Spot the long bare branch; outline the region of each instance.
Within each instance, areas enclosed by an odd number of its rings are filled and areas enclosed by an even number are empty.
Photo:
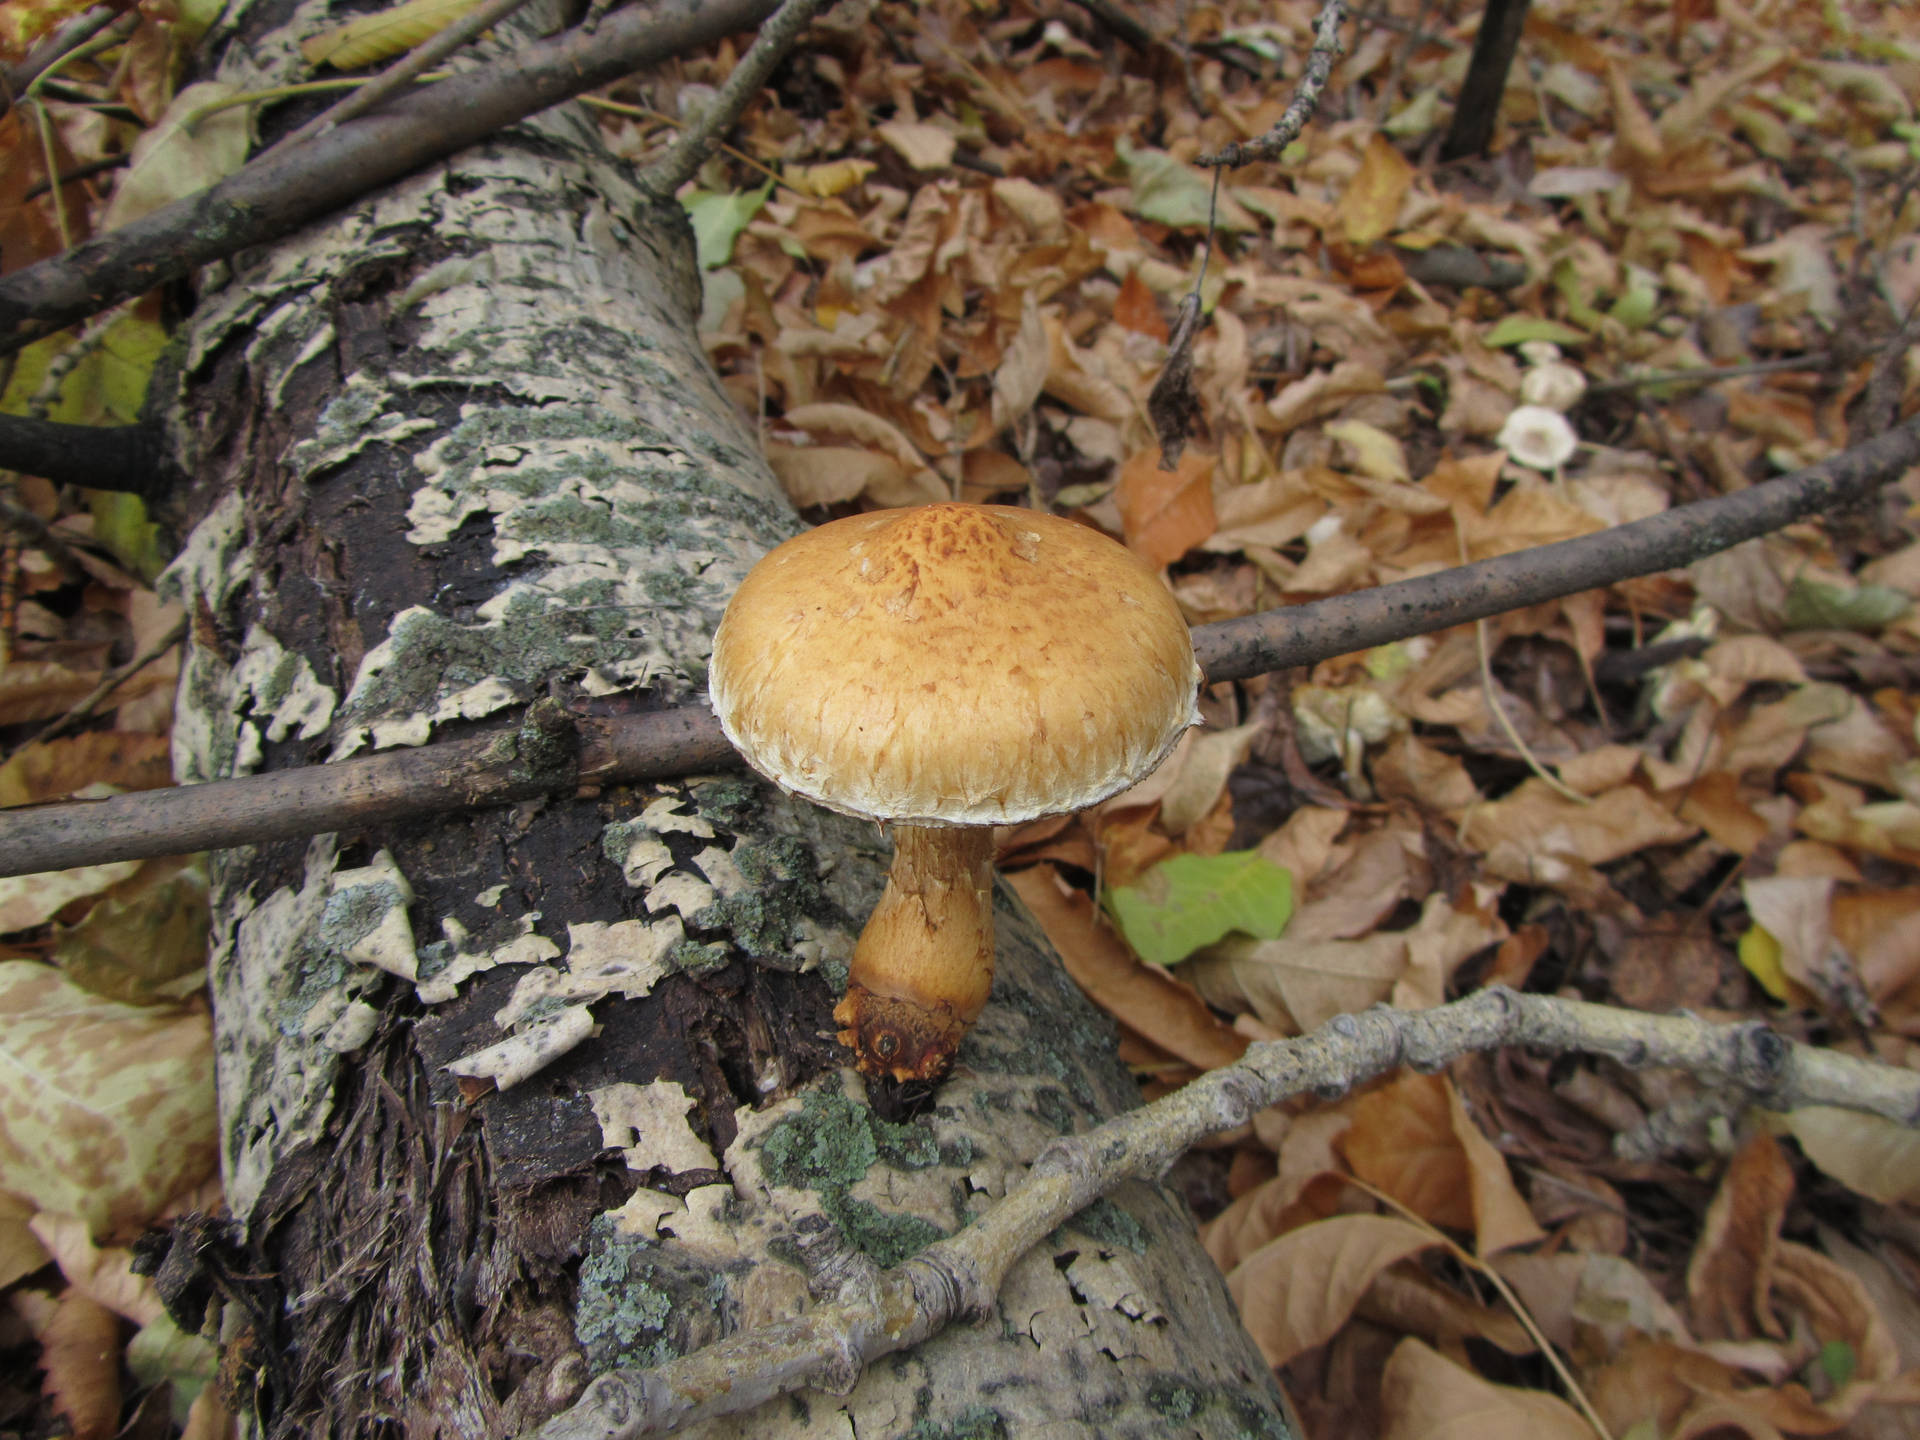
[[[1043,1150],[999,1204],[968,1226],[889,1271],[854,1265],[836,1297],[791,1320],[745,1332],[651,1370],[615,1370],[595,1378],[575,1405],[543,1425],[534,1440],[635,1440],[747,1409],[808,1386],[844,1392],[876,1358],[920,1343],[957,1320],[990,1316],[1003,1279],[1017,1258],[1078,1211],[1125,1180],[1155,1177],[1197,1141],[1245,1124],[1260,1110],[1306,1092],[1337,1099],[1353,1087],[1404,1065],[1432,1072],[1467,1054],[1511,1045],[1605,1056],[1633,1068],[1669,1067],[1745,1092],[1753,1102],[1778,1111],[1816,1104],[1860,1111],[1912,1126],[1920,1123],[1920,1073],[1792,1043],[1759,1023],[1716,1027],[1691,1016],[1660,1016],[1496,987],[1433,1010],[1379,1008],[1335,1018],[1308,1036],[1253,1045],[1240,1062],[1210,1072],[1173,1094]]]
[[[0,876],[308,835],[381,820],[515,801],[585,783],[635,781],[726,768],[740,763],[705,705],[689,705],[613,719],[571,719],[579,761],[559,771],[533,773],[517,760],[512,731],[272,774],[0,812]],[[1194,631],[1195,650],[1210,683],[1307,665],[1675,567],[1807,518],[1855,504],[1920,461],[1920,416],[1882,436],[1794,474],[1593,534],[1351,594],[1202,626]]]
[[[264,244],[395,179],[480,141],[518,120],[629,73],[758,25],[774,8],[774,0],[660,0],[652,5],[615,11],[592,32],[567,31],[490,64],[390,100],[383,109],[339,125],[323,136],[259,156],[219,183],[63,253],[0,278],[0,354],[9,353],[36,339],[247,247]]]

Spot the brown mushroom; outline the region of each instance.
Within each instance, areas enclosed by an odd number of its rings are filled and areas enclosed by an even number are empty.
[[[715,638],[708,685],[725,733],[752,766],[787,792],[892,827],[896,851],[886,888],[854,951],[848,992],[834,1013],[862,1071],[901,1080],[938,1078],[987,1000],[993,971],[993,827],[1076,810],[1118,793],[1154,769],[1197,716],[1198,671],[1186,623],[1156,571],[1093,529],[1051,515],[1010,507],[939,504],[838,519],[781,544],[750,572],[729,604]]]

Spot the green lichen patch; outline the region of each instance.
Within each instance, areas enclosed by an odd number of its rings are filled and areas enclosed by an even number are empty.
[[[676,1357],[679,1352],[666,1335],[673,1308],[672,1295],[651,1282],[655,1272],[647,1254],[653,1247],[645,1240],[620,1236],[599,1216],[590,1229],[590,1245],[578,1276],[579,1295],[575,1313],[576,1336],[596,1371],[622,1364],[654,1366]]]
[[[771,1129],[760,1142],[763,1172],[772,1184],[817,1192],[823,1209],[850,1245],[884,1266],[896,1265],[944,1234],[937,1226],[917,1216],[890,1214],[848,1192],[881,1160],[899,1170],[923,1170],[942,1163],[937,1139],[923,1127],[886,1122],[839,1091],[817,1090],[807,1094],[800,1110]]]
[[[1147,1404],[1157,1413],[1173,1421],[1191,1420],[1211,1404],[1211,1397],[1206,1390],[1178,1379],[1162,1378],[1150,1384],[1146,1397]]]
[[[1131,1214],[1108,1198],[1101,1196],[1067,1222],[1066,1228],[1079,1232],[1094,1240],[1109,1251],[1125,1250],[1135,1255],[1145,1255],[1150,1241],[1145,1227]]]

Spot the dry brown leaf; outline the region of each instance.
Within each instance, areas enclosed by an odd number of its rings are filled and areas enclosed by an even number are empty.
[[[1252,745],[1264,727],[1258,720],[1227,730],[1200,731],[1178,755],[1179,765],[1160,798],[1160,823],[1171,836],[1183,837],[1209,813],[1215,811],[1225,794],[1229,775],[1245,760]]]
[[[1622,786],[1582,806],[1566,799],[1537,779],[1529,779],[1504,799],[1474,807],[1462,817],[1460,835],[1462,843],[1482,850],[1504,840],[1541,859],[1569,857],[1594,866],[1606,864],[1651,846],[1679,843],[1697,834],[1695,827],[1677,818],[1656,799],[1634,786]]]
[[[764,449],[768,462],[795,506],[803,509],[842,503],[856,498],[871,487],[898,480],[904,474],[897,458],[868,449],[837,446],[792,446],[769,442]]]
[[[1066,884],[1051,865],[1040,865],[1006,877],[1060,953],[1067,971],[1097,1005],[1166,1050],[1206,1070],[1236,1062],[1249,1042],[1213,1015],[1193,990],[1161,969],[1140,961],[1111,928],[1100,922],[1089,898]]]
[[[1383,135],[1371,136],[1363,155],[1361,165],[1335,209],[1335,219],[1349,244],[1360,250],[1369,247],[1385,237],[1393,228],[1415,175],[1414,168]]]
[[[1477,1253],[1484,1258],[1547,1238],[1534,1219],[1526,1201],[1518,1194],[1505,1160],[1468,1113],[1461,1097],[1450,1081],[1446,1085],[1452,1132],[1465,1160],[1470,1185]]]
[[[138,1325],[152,1324],[166,1312],[151,1278],[133,1273],[133,1252],[125,1246],[96,1246],[85,1223],[73,1217],[41,1213],[30,1221],[32,1231],[73,1289]]]
[[[1404,1263],[1380,1273],[1354,1310],[1357,1317],[1454,1351],[1468,1337],[1488,1342],[1514,1356],[1535,1353],[1539,1347],[1514,1313],[1473,1300],[1416,1267]]]
[[[43,1211],[80,1217],[97,1238],[123,1237],[150,1220],[170,1197],[204,1179],[214,1168],[217,1152],[210,1025],[204,1009],[126,1006],[90,995],[44,964],[20,960],[0,962],[0,1068],[8,1103],[0,1113],[0,1188],[32,1201]]]
[[[1403,934],[1387,933],[1351,940],[1292,944],[1285,936],[1265,942],[1237,936],[1206,948],[1182,966],[1182,973],[1212,1005],[1236,1013],[1251,1013],[1283,1035],[1308,1031],[1342,1013],[1354,1013],[1387,999],[1407,967],[1407,940]]]
[[[1909,1203],[1920,1199],[1920,1131],[1882,1117],[1829,1107],[1807,1106],[1787,1113],[1784,1123],[1810,1161],[1853,1191],[1886,1204]]]
[[[1742,881],[1742,894],[1753,922],[1763,928],[1780,946],[1782,968],[1791,980],[1816,995],[1825,995],[1829,989],[1831,933],[1830,912],[1834,883],[1831,877],[1792,877],[1776,876]]]
[[[1380,828],[1361,838],[1343,864],[1295,893],[1305,895],[1288,924],[1284,940],[1298,944],[1357,937],[1374,929],[1411,891],[1413,880],[1408,861],[1407,842],[1409,837],[1418,848],[1418,835],[1408,837],[1395,828]]]
[[[1398,798],[1413,800],[1440,814],[1461,811],[1480,801],[1480,793],[1460,758],[1427,744],[1408,731],[1394,737],[1372,755],[1370,772],[1377,793],[1386,801]]]
[[[1470,1164],[1454,1131],[1452,1086],[1444,1077],[1404,1073],[1350,1102],[1353,1125],[1343,1139],[1342,1148],[1353,1173],[1431,1224],[1461,1231],[1472,1231],[1475,1221]]]
[[[1216,461],[1211,457],[1188,448],[1174,471],[1161,471],[1158,447],[1132,456],[1121,469],[1116,497],[1128,546],[1157,568],[1172,563],[1212,534],[1215,526],[1211,483]]]
[[[1246,1327],[1271,1365],[1280,1366],[1302,1352],[1327,1341],[1346,1321],[1377,1275],[1402,1259],[1443,1243],[1429,1231],[1396,1217],[1361,1215],[1337,1217],[1300,1227],[1267,1243],[1238,1264],[1226,1279]]]
[[[161,788],[172,784],[170,741],[166,737],[146,734],[98,731],[29,744],[0,764],[0,807],[34,804],[70,794],[89,785],[103,783],[127,791]]]
[[[74,671],[52,661],[24,661],[15,659],[0,669],[0,725],[12,725],[49,720],[63,715],[95,687],[96,677]]]
[[[1776,1140],[1761,1132],[1744,1144],[1730,1163],[1710,1208],[1687,1271],[1687,1290],[1694,1332],[1704,1338],[1746,1340],[1764,1332],[1778,1337],[1781,1333],[1768,1305],[1781,1223],[1793,1192],[1793,1173]]]
[[[1051,357],[1051,343],[1037,306],[1030,295],[1023,309],[1020,328],[1003,355],[992,381],[992,427],[997,432],[1025,416],[1040,396],[1046,380]]]
[[[105,1440],[117,1430],[121,1399],[119,1370],[121,1346],[119,1317],[72,1288],[64,1293],[37,1337],[41,1346],[40,1368],[44,1371],[43,1389],[56,1416],[64,1417],[72,1427],[73,1440]]]
[[[14,933],[43,925],[75,900],[99,894],[131,878],[140,868],[140,861],[116,861],[64,871],[0,878],[0,934]]]
[[[1395,1348],[1381,1381],[1384,1424],[1380,1440],[1592,1440],[1592,1430],[1570,1405],[1546,1393],[1493,1385],[1410,1337]]]
[[[1701,776],[1685,790],[1678,812],[1682,820],[1698,825],[1716,842],[1737,854],[1750,855],[1772,832],[1771,824],[1741,798],[1739,778],[1725,771],[1715,771]]]
[[[0,1290],[47,1264],[50,1258],[47,1251],[33,1232],[29,1223],[35,1214],[35,1208],[30,1202],[0,1191]]]
[[[888,145],[913,169],[922,171],[944,169],[952,163],[957,138],[952,132],[933,124],[895,119],[874,128],[874,135]]]

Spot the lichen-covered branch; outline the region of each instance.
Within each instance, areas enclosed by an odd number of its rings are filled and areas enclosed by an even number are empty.
[[[1718,1027],[1691,1016],[1658,1016],[1496,987],[1430,1011],[1381,1008],[1336,1018],[1308,1036],[1254,1045],[1240,1062],[1211,1072],[1171,1095],[1046,1148],[998,1206],[973,1224],[888,1271],[857,1269],[835,1298],[792,1320],[748,1332],[650,1370],[615,1370],[596,1378],[576,1404],[541,1427],[535,1440],[633,1440],[740,1411],[801,1388],[844,1389],[875,1359],[918,1343],[955,1320],[991,1313],[1001,1280],[1021,1254],[1085,1206],[1125,1180],[1157,1175],[1197,1141],[1244,1124],[1259,1110],[1309,1092],[1332,1098],[1405,1064],[1431,1072],[1467,1054],[1508,1045],[1605,1056],[1631,1067],[1679,1068],[1777,1110],[1817,1104],[1865,1112],[1920,1126],[1920,1074],[1792,1043],[1758,1023]]]
[[[1350,594],[1197,627],[1195,651],[1210,683],[1306,665],[1692,562],[1803,519],[1858,503],[1920,460],[1920,416],[1867,443],[1785,477],[1600,532]],[[0,814],[0,876],[320,833],[348,825],[519,800],[538,792],[511,759],[490,763],[486,752],[498,739],[486,736],[323,766]],[[580,722],[581,764],[566,784],[633,781],[728,768],[738,763],[710,711],[701,704]]]
[[[1252,141],[1231,143],[1216,152],[1200,156],[1194,163],[1204,167],[1234,167],[1260,160],[1276,160],[1300,133],[1312,115],[1332,73],[1333,66],[1345,52],[1339,34],[1350,13],[1346,0],[1326,0],[1315,22],[1315,35],[1298,88],[1283,114],[1267,134]]]
[[[664,157],[639,176],[640,187],[659,199],[669,199],[694,176],[722,137],[730,130],[782,59],[829,0],[785,0],[780,9],[762,25],[755,41],[714,98],[680,134]]]

